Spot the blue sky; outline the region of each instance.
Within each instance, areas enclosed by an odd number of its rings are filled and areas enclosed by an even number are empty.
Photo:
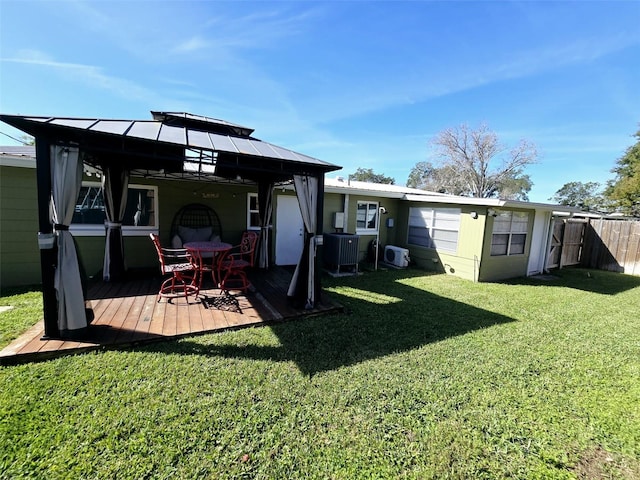
[[[473,127],[485,122],[507,146],[514,146],[521,137],[537,144],[540,161],[528,169],[534,183],[529,200],[544,202],[568,181],[606,181],[615,162],[632,143],[640,121],[640,1],[541,2],[525,1],[330,1],[248,2],[194,1],[0,1],[0,112],[13,114],[150,119],[149,110],[182,111],[218,118],[255,128],[255,137],[343,166],[344,177],[361,166],[392,177],[403,186],[414,164],[431,158],[430,140],[441,130],[465,123]],[[1,123],[0,131],[17,137],[20,133]],[[2,134],[0,144],[16,144]]]

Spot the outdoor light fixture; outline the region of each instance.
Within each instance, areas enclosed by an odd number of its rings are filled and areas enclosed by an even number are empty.
[[[472,219],[477,219],[478,217],[478,213],[476,211],[472,211],[471,210],[470,215]]]

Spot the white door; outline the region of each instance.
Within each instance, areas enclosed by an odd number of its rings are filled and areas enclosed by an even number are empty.
[[[276,200],[276,234],[275,261],[276,265],[293,265],[297,264],[302,254],[304,237],[304,226],[297,198],[296,196],[278,195]]]

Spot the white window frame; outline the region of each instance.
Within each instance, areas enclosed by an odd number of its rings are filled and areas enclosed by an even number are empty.
[[[154,202],[154,226],[134,226],[122,225],[123,236],[133,237],[136,236],[147,236],[151,233],[159,234],[159,229],[158,224],[159,219],[158,206],[158,187],[153,185],[129,184],[128,189],[140,189],[151,190],[155,193],[153,194]],[[92,237],[105,236],[105,226],[100,224],[75,224],[71,223],[69,230],[74,236],[83,237]],[[101,188],[101,182],[86,182],[82,181],[82,187],[96,187]]]
[[[358,200],[356,208],[356,234],[370,235],[374,235],[378,233],[379,224],[379,220],[377,216],[380,215],[379,206],[379,202],[366,200]],[[358,227],[358,214],[361,205],[367,205],[366,212],[365,223],[369,213],[373,209],[370,207],[374,206],[375,217],[374,218],[374,227]]]
[[[416,246],[445,252],[456,253],[458,248],[460,227],[461,209],[457,208],[410,207],[409,212],[407,240],[407,244]],[[437,232],[455,232],[455,248],[451,248],[438,246]],[[427,234],[423,237],[427,240],[427,244],[413,242],[411,233],[412,229],[425,229]],[[443,224],[438,224],[438,216],[444,217]]]
[[[494,218],[490,249],[490,256],[496,257],[513,256],[523,256],[527,254],[526,246],[529,233],[529,226],[530,216],[529,212],[513,211],[497,211],[498,216]],[[504,236],[507,235],[507,249],[505,253],[494,253],[494,238],[497,236]],[[514,235],[520,236],[524,236],[524,243],[522,243],[522,252],[512,253],[513,239]],[[496,218],[509,216],[509,226],[508,230],[496,231],[496,226],[500,225],[501,222],[496,222]],[[513,222],[514,214],[524,216],[527,218],[525,231],[520,228],[514,228],[514,225],[524,224],[524,222]]]
[[[260,216],[258,200],[258,194],[251,192],[247,194],[247,230],[260,230]],[[252,224],[251,219],[252,214],[257,215],[258,219],[258,224]],[[251,202],[252,198],[255,198],[256,209],[251,209]]]

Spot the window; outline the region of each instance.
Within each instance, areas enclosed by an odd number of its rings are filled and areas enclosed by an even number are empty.
[[[491,256],[519,255],[523,255],[525,251],[526,238],[528,231],[529,214],[525,212],[518,212],[504,211],[499,213],[494,219],[491,248]]]
[[[255,193],[248,193],[247,224],[247,230],[260,230],[260,218],[258,202],[258,195]]]
[[[129,185],[127,200],[123,222],[123,234],[131,236],[140,235],[147,235],[151,232],[157,233],[157,187],[142,185]],[[83,182],[76,204],[71,227],[72,234],[80,236],[100,236],[105,234],[105,228],[104,223],[106,218],[102,188],[98,183]]]
[[[356,222],[356,233],[376,233],[377,231],[378,202],[359,202],[357,203]]]
[[[409,214],[408,237],[408,243],[411,244],[444,251],[456,252],[458,239],[461,209],[452,208],[410,208]]]

